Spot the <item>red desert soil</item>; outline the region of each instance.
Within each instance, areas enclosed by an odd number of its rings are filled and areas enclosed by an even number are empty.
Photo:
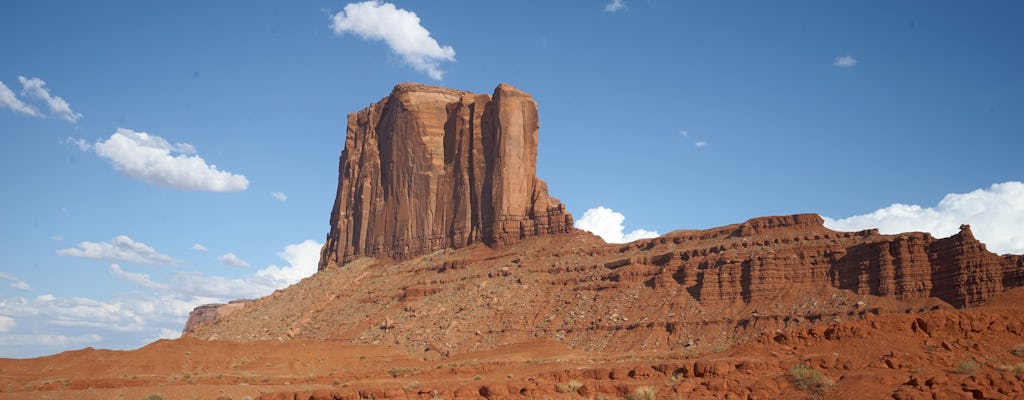
[[[734,398],[740,399],[805,398],[816,396],[813,390],[796,388],[791,368],[802,364],[820,373],[820,379],[808,378],[809,384],[820,383],[822,398],[849,399],[992,399],[1024,397],[1024,316],[1018,308],[1024,301],[1024,290],[1017,288],[996,296],[984,306],[965,310],[944,308],[870,314],[861,320],[826,323],[813,327],[766,333],[739,345],[700,350],[609,352],[576,351],[551,340],[524,342],[429,361],[377,345],[356,345],[330,341],[272,341],[230,342],[193,339],[162,340],[134,351],[80,350],[27,360],[0,360],[0,399],[141,399],[156,393],[167,399],[214,399],[219,397],[263,399],[458,398],[622,398],[641,388],[654,388],[657,398],[671,399]]]

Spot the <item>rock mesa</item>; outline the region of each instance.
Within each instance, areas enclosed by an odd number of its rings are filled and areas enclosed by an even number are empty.
[[[498,85],[491,96],[417,84],[404,83],[396,86],[388,97],[358,112],[349,115],[344,148],[339,162],[339,183],[331,217],[331,228],[321,252],[320,269],[341,264],[361,256],[368,256],[404,259],[446,248],[457,248],[480,242],[493,246],[508,245],[532,236],[572,231],[572,218],[562,203],[548,195],[547,184],[536,176],[538,129],[537,105],[529,95],[507,84]]]

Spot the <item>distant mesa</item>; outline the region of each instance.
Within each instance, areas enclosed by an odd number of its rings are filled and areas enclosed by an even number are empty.
[[[546,183],[536,176],[538,129],[537,105],[529,95],[507,84],[500,84],[491,96],[418,84],[404,83],[396,85],[389,96],[348,117],[345,145],[340,159],[338,189],[330,221],[331,227],[321,254],[320,269],[341,264],[363,256],[384,257],[400,260],[446,248],[458,248],[481,242],[493,246],[509,245],[529,237],[573,231],[572,217],[561,202],[549,196]]]

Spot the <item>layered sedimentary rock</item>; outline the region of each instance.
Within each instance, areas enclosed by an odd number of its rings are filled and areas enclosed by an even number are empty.
[[[338,190],[331,216],[331,228],[321,253],[320,268],[344,263],[360,256],[375,256],[402,259],[446,248],[458,248],[480,241],[495,246],[507,245],[532,236],[572,231],[572,217],[558,200],[549,196],[545,182],[536,177],[538,126],[537,106],[529,95],[507,84],[500,84],[491,96],[416,84],[398,84],[388,97],[358,112],[349,115],[344,149],[340,158]]]
[[[778,330],[801,329],[888,313],[929,312],[936,308],[974,307],[1008,289],[1024,285],[1024,256],[991,254],[963,225],[959,234],[939,239],[925,233],[879,234],[877,230],[838,232],[827,229],[817,214],[755,218],[743,223],[705,230],[679,231],[627,244],[608,244],[585,232],[535,237],[501,249],[477,247],[440,251],[428,258],[400,261],[367,258],[321,272],[292,287],[255,302],[241,312],[198,329],[198,337],[241,340],[328,339],[364,343],[388,343],[414,354],[441,355],[492,349],[505,344],[545,338],[557,340],[577,349],[609,351],[677,351],[693,347],[709,349]]]

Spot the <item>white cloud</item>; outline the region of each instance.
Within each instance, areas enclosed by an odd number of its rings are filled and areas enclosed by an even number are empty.
[[[1020,254],[1024,252],[1024,182],[1010,181],[991,185],[988,189],[978,189],[968,193],[948,193],[935,207],[924,207],[917,205],[894,204],[867,214],[838,219],[825,217],[825,224],[829,229],[844,231],[856,231],[865,229],[878,228],[880,233],[889,234],[913,231],[928,232],[937,237],[946,237],[957,233],[961,224],[969,224],[976,238],[985,244],[990,251],[1002,254],[1011,253]]]
[[[59,144],[72,145],[80,151],[84,152],[88,152],[91,148],[91,144],[86,140],[82,138],[64,137],[66,138],[61,138],[58,142]]]
[[[678,133],[682,136],[685,137],[689,137],[689,132],[686,130],[682,130]]]
[[[51,236],[51,240],[54,241],[63,241],[63,237],[59,235],[54,235],[56,236]]]
[[[11,282],[9,286],[14,289],[26,291],[31,291],[32,289],[28,283],[20,280],[16,277],[10,274],[0,272],[0,280],[10,281]]]
[[[102,336],[95,334],[90,334],[78,336],[71,336],[51,334],[40,334],[34,333],[32,334],[20,334],[0,336],[0,346],[78,346],[84,344],[96,343],[102,340]]]
[[[271,192],[272,197],[276,199],[281,202],[285,202],[288,198],[288,197],[285,193],[281,192]]]
[[[17,326],[16,321],[12,318],[4,315],[0,315],[0,332],[9,332],[13,330]]]
[[[628,7],[624,0],[613,0],[604,7],[604,11],[608,12],[613,13],[620,11],[628,11]]]
[[[705,141],[701,140],[703,141],[698,141],[694,143],[695,147],[700,148],[708,147],[709,145],[710,144],[706,141]]]
[[[441,61],[455,61],[455,52],[451,46],[440,46],[436,40],[432,38],[429,31],[420,24],[420,19],[415,13],[397,8],[392,4],[374,0],[347,4],[342,11],[334,15],[332,19],[331,28],[336,35],[351,33],[367,40],[382,40],[408,64],[417,70],[426,73],[435,80],[442,80],[443,74],[439,67]]]
[[[272,265],[258,271],[255,275],[254,279],[276,289],[283,288],[296,283],[302,279],[312,275],[317,271],[322,244],[312,240],[307,240],[301,243],[285,246],[282,252],[276,254],[289,264],[283,267]]]
[[[243,268],[249,268],[250,264],[233,253],[228,253],[221,256],[217,257],[217,260],[228,266]]]
[[[28,79],[20,75],[18,78],[23,88],[22,94],[45,101],[52,114],[69,122],[76,123],[83,115],[73,111],[68,102],[58,96],[52,96],[46,87],[45,81],[35,77]]]
[[[203,245],[199,243],[195,243],[190,249],[196,251],[198,251],[205,252],[209,250]]]
[[[149,183],[171,188],[190,191],[233,192],[244,191],[250,184],[245,176],[218,170],[215,165],[208,165],[203,158],[195,154],[195,147],[186,143],[171,144],[160,136],[119,128],[108,140],[95,142],[94,149],[97,154],[112,161],[116,169],[132,177]]]
[[[599,236],[608,243],[625,243],[634,241],[640,239],[657,237],[658,233],[654,231],[649,231],[642,229],[638,229],[624,234],[624,228],[623,223],[625,219],[624,215],[611,209],[600,206],[587,210],[582,217],[574,223],[575,227],[592,233]]]
[[[133,273],[125,271],[117,264],[111,264],[109,270],[112,275],[125,281],[146,289],[162,290],[170,288],[165,284],[157,283],[152,281],[147,274],[137,273]]]
[[[855,58],[849,55],[843,55],[845,56],[836,57],[833,62],[833,66],[840,67],[851,67],[855,66],[858,62]]]
[[[181,331],[177,330],[170,329],[164,328],[159,328],[159,334],[158,339],[177,339],[181,337]]]
[[[30,105],[26,104],[16,97],[14,92],[2,82],[0,82],[0,107],[6,107],[16,112],[26,115],[37,117],[41,117],[43,115]]]
[[[0,293],[0,315],[18,321],[0,336],[0,357],[32,357],[75,348],[86,344],[108,348],[133,348],[160,338],[177,338],[191,310],[202,304],[223,303],[235,299],[262,297],[316,273],[321,244],[311,239],[300,243],[285,246],[278,254],[287,264],[283,266],[271,265],[245,277],[234,279],[192,272],[178,272],[165,282],[155,281],[145,274],[128,272],[115,263],[109,269],[111,275],[137,285],[147,290],[118,294],[116,298],[105,300],[75,297],[62,297],[46,294],[30,298],[22,297],[4,298]],[[14,276],[0,271],[0,280],[17,280]]]
[[[133,241],[129,236],[119,235],[110,242],[79,242],[76,248],[69,248],[57,250],[58,255],[90,258],[99,260],[120,261],[142,264],[173,264],[178,261],[167,255],[160,253],[151,247],[143,243]]]

